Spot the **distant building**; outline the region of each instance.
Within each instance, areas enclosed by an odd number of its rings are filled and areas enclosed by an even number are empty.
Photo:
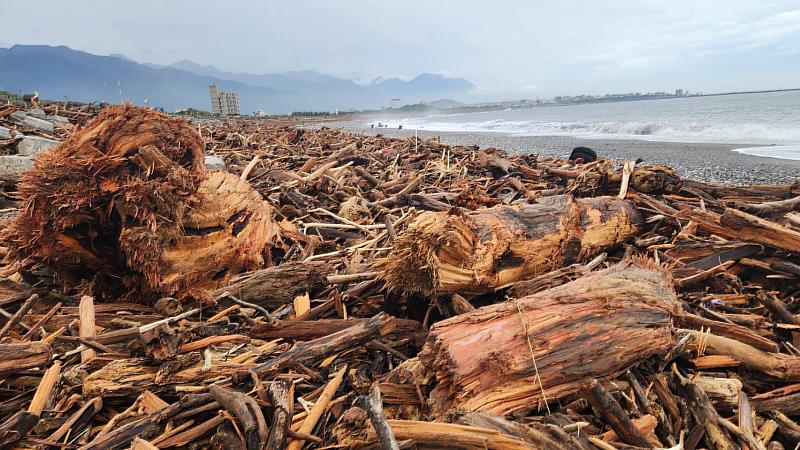
[[[676,97],[680,97],[684,96],[684,90],[682,89],[676,89],[675,94]]]
[[[390,100],[390,105],[391,109],[399,109],[400,107],[400,103],[401,99],[397,98],[394,98]]]
[[[220,91],[216,85],[210,85],[209,90],[212,107],[212,112],[221,115],[239,115],[240,113],[238,94],[231,92],[226,92]]]
[[[258,110],[253,111],[252,115],[255,117],[266,117],[267,115],[267,113],[260,109],[256,109]]]

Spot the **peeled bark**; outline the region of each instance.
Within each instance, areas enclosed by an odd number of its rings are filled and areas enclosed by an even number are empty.
[[[400,236],[391,254],[380,263],[382,270],[381,276],[389,289],[427,295],[440,294],[482,294],[506,287],[514,283],[570,264],[623,241],[634,234],[641,219],[635,207],[623,200],[607,197],[577,199],[569,196],[558,196],[545,199],[536,204],[504,205],[462,214],[451,214],[446,212],[424,213]]]
[[[419,358],[431,373],[435,373],[438,383],[431,394],[429,402],[435,415],[440,415],[455,407],[468,411],[485,411],[502,414],[527,411],[575,392],[590,378],[605,379],[616,376],[648,357],[666,352],[673,346],[672,313],[679,305],[665,270],[644,262],[634,263],[626,262],[557,287],[514,301],[489,306],[437,323],[432,328]]]

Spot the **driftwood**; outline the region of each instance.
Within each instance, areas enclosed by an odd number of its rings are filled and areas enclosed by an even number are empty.
[[[48,344],[41,342],[30,342],[24,343],[0,344],[0,376],[5,376],[23,371],[28,369],[45,365],[49,362],[52,356],[52,351]]]
[[[706,448],[793,449],[800,440],[800,304],[797,201],[800,186],[721,186],[681,179],[673,169],[601,160],[586,164],[425,139],[357,135],[291,118],[179,119],[146,109],[38,102],[42,110],[0,105],[0,149],[7,158],[19,157],[18,134],[63,142],[41,158],[21,183],[6,184],[0,195],[0,331],[0,447],[28,448],[293,448],[564,449]],[[206,152],[223,161],[225,173],[204,168]]]
[[[138,288],[144,291],[171,294],[200,286],[222,282],[243,269],[256,269],[264,262],[262,253],[274,239],[270,208],[247,182],[224,172],[205,173],[203,162],[203,144],[196,132],[183,121],[149,110],[123,106],[109,109],[54,150],[39,157],[33,170],[26,175],[19,188],[26,210],[18,215],[6,238],[12,246],[14,258],[21,263],[37,262],[48,265],[67,281],[76,283],[96,275],[103,280],[97,287],[113,293],[125,288]]]
[[[666,351],[672,344],[671,313],[678,305],[668,277],[663,269],[627,262],[574,281],[521,299],[486,307],[440,322],[433,326],[420,357],[424,364],[436,374],[438,384],[431,394],[430,405],[435,413],[442,414],[454,407],[470,411],[486,411],[503,414],[531,409],[575,392],[588,377],[613,377],[648,356]],[[614,353],[598,357],[608,345],[616,349]]]
[[[311,261],[306,263],[289,263],[274,267],[245,273],[234,277],[226,284],[217,289],[216,297],[227,291],[241,300],[258,304],[267,308],[276,308],[285,304],[291,303],[296,296],[306,294],[314,295],[322,291],[327,285],[326,277],[334,272],[331,265],[323,261],[317,262]]]
[[[575,199],[567,195],[543,200],[536,204],[512,207],[500,206],[465,214],[427,213],[420,216],[398,240],[394,249],[382,263],[383,269],[381,276],[390,290],[424,294],[443,293],[480,294],[506,287],[515,282],[541,274],[575,262],[579,259],[621,242],[634,234],[641,216],[628,202],[614,198]]]

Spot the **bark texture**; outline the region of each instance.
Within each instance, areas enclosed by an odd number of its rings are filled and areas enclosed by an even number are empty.
[[[634,234],[641,219],[637,209],[626,201],[610,197],[586,198],[574,198],[570,196],[556,196],[544,199],[535,204],[503,205],[467,213],[431,212],[422,214],[399,238],[389,256],[380,263],[382,270],[381,276],[390,290],[420,293],[427,295],[449,293],[470,294],[483,294],[567,265],[626,239]]]
[[[159,294],[171,294],[192,287],[199,281],[217,283],[244,268],[255,269],[263,262],[262,254],[272,240],[271,210],[248,184],[232,175],[220,172],[207,173],[204,164],[204,143],[194,128],[186,122],[151,110],[125,105],[107,109],[55,149],[40,156],[18,187],[23,207],[5,236],[12,258],[18,262],[42,264],[57,272],[64,281],[73,284],[92,279],[98,287],[117,294],[132,289]]]
[[[673,344],[672,315],[678,304],[669,276],[659,267],[639,261],[623,263],[554,288],[517,300],[489,306],[442,321],[433,326],[419,359],[436,375],[438,383],[431,394],[429,402],[434,414],[440,415],[455,407],[469,411],[485,411],[501,414],[527,411],[575,392],[589,379],[614,377],[650,356],[665,353]]]

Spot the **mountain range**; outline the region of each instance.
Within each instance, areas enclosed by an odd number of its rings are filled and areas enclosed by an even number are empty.
[[[378,109],[388,106],[391,99],[399,98],[402,105],[462,96],[474,88],[473,84],[462,78],[452,78],[437,74],[424,73],[410,80],[396,78],[378,79],[367,85],[309,70],[270,74],[227,73],[212,66],[203,66],[190,61],[182,61],[166,66],[136,62],[120,54],[106,56],[96,55],[62,46],[16,45],[9,48],[0,48],[0,90],[28,93],[38,91],[41,98],[60,100],[66,96],[73,101],[118,103],[126,99],[140,105],[147,99],[149,105],[161,107],[169,111],[187,108],[210,110],[208,86],[214,83],[224,91],[238,92],[242,113],[250,113],[257,109],[272,113],[287,113],[295,111],[332,111],[336,109]]]

